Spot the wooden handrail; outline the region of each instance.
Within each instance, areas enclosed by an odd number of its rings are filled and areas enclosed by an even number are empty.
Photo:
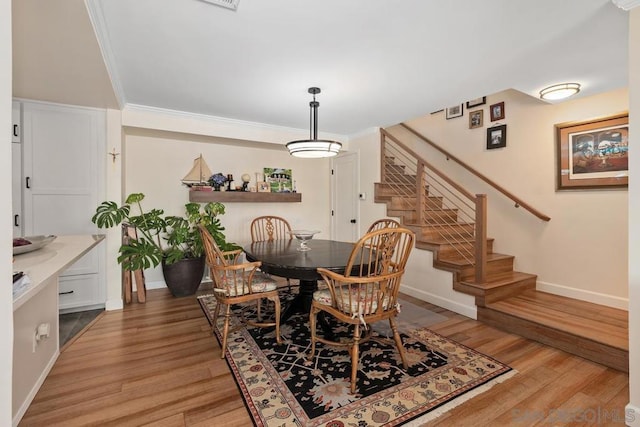
[[[534,208],[530,205],[484,175],[477,171],[466,163],[450,153],[427,138],[414,129],[404,123],[400,123],[400,125],[425,142],[443,154],[449,159],[452,159],[470,172],[490,185],[500,192],[508,198],[515,202],[515,207],[522,207],[543,221],[549,221],[551,218]],[[416,154],[411,151],[411,153],[417,157],[421,157]],[[390,136],[389,132],[385,132],[386,135]]]

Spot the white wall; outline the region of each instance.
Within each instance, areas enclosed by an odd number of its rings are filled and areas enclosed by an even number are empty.
[[[636,427],[640,426],[640,262],[640,225],[637,220],[640,216],[640,177],[638,173],[640,169],[640,156],[632,155],[630,159],[630,171],[629,212],[629,285],[629,378],[630,402],[627,409],[634,418],[632,422],[630,418],[628,424]],[[630,138],[634,141],[639,141],[640,129],[640,6],[630,11],[629,60],[629,89],[630,111]]]
[[[292,177],[296,182],[297,189],[302,195],[302,203],[225,203],[226,213],[220,217],[228,240],[239,243],[250,241],[249,225],[252,219],[260,215],[271,214],[286,217],[294,228],[311,228],[321,230],[317,238],[330,238],[330,178],[329,159],[302,159],[290,156],[283,146],[247,144],[226,142],[221,143],[219,139],[190,135],[135,129],[128,129],[125,139],[125,194],[141,192],[145,194],[143,205],[148,209],[158,207],[171,214],[184,214],[184,204],[188,202],[189,191],[180,181],[190,169],[195,158],[202,154],[213,173],[220,172],[234,175],[234,185],[241,185],[240,177],[244,172],[251,175],[251,185],[255,185],[255,172],[262,172],[264,167],[279,167],[292,169]],[[146,272],[146,281],[151,284],[163,282],[161,268]]]
[[[423,153],[426,159],[442,168],[473,193],[486,193],[488,197],[488,235],[495,238],[494,252],[516,255],[515,266],[517,270],[538,275],[538,289],[611,306],[626,309],[628,301],[627,282],[627,189],[556,191],[556,157],[555,124],[607,116],[628,110],[627,90],[619,90],[595,96],[575,99],[552,105],[513,90],[509,90],[487,97],[486,105],[472,109],[484,109],[484,127],[475,129],[468,129],[468,111],[460,118],[446,120],[443,113],[430,114],[407,122],[430,139],[551,218],[550,222],[541,221],[523,209],[515,209],[512,202],[456,165],[422,143],[414,143],[416,151]],[[486,128],[498,123],[507,125],[507,144],[505,148],[486,150]],[[489,104],[505,101],[505,119],[491,123],[488,110]],[[393,129],[392,133],[402,135],[401,130]]]
[[[12,45],[11,0],[0,0],[0,128],[2,137],[0,143],[0,182],[5,184],[0,186],[0,199],[11,202],[11,146],[9,129],[11,128],[12,76]],[[11,288],[4,279],[0,292],[0,356],[0,426],[10,426],[12,422],[12,371],[13,327],[13,300]],[[12,254],[9,242],[12,238],[12,227],[9,221],[1,221],[0,228],[3,237],[0,246],[0,277],[6,278],[10,277],[12,270]],[[11,203],[3,203],[0,207],[0,217],[9,218],[12,211]]]

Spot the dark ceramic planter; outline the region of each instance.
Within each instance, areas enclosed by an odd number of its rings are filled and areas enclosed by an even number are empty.
[[[201,258],[184,259],[172,264],[167,265],[162,261],[162,267],[165,283],[174,297],[181,297],[195,294],[203,278],[205,265],[205,257],[199,257]]]

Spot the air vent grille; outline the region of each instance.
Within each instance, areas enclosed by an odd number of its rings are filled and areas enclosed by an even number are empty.
[[[203,1],[226,8],[232,10],[236,11],[240,0],[203,0]]]

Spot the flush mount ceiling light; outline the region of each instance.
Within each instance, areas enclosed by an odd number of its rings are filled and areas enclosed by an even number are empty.
[[[315,95],[321,92],[320,88],[312,87],[307,90],[313,95],[313,101],[309,102],[310,108],[310,138],[306,140],[298,140],[287,143],[286,146],[290,154],[297,157],[308,158],[314,158],[331,157],[338,154],[342,144],[336,141],[317,139],[317,110],[320,104],[315,100]]]
[[[232,10],[237,10],[238,6],[240,0],[203,0],[203,1]]]
[[[578,93],[580,90],[580,84],[576,83],[562,83],[564,84],[559,84],[548,87],[540,91],[540,98],[547,100],[558,100],[566,98]]]

